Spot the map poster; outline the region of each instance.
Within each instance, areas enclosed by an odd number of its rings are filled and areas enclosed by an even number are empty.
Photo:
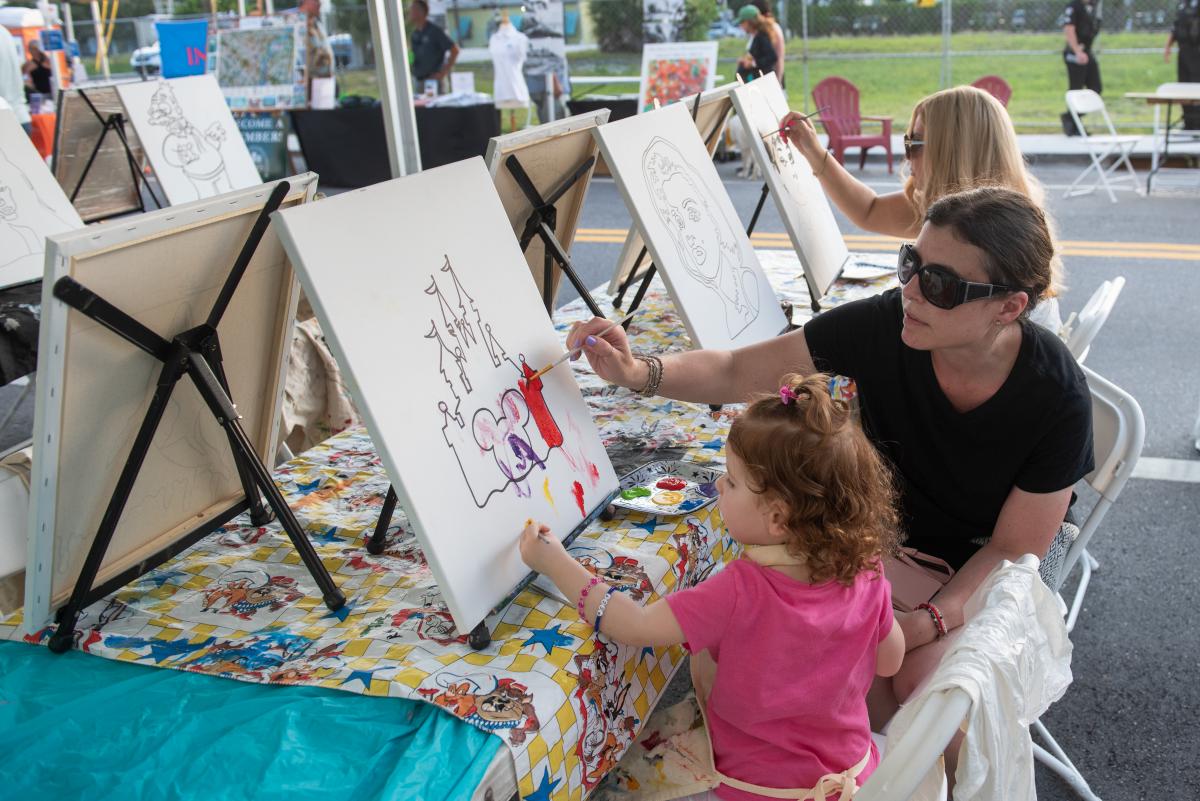
[[[304,108],[306,100],[303,73],[302,51],[303,25],[282,25],[250,29],[222,30],[218,34],[216,75],[218,82],[231,109],[235,111],[253,111],[295,108]]]

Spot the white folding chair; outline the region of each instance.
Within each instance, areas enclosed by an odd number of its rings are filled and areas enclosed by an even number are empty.
[[[1067,615],[1067,631],[1071,631],[1075,625],[1092,572],[1100,566],[1087,550],[1088,543],[1106,514],[1121,492],[1133,471],[1142,451],[1145,437],[1145,419],[1139,404],[1130,394],[1086,367],[1082,367],[1092,396],[1094,458],[1095,468],[1083,479],[1100,495],[1080,527],[1080,532],[1068,552],[1053,589],[1058,592],[1077,563],[1081,566],[1082,573]]]
[[[1134,191],[1140,195],[1144,192],[1128,158],[1141,137],[1134,135],[1118,135],[1100,95],[1090,89],[1067,91],[1065,96],[1067,105],[1090,156],[1091,163],[1066,190],[1064,198],[1093,192],[1098,186],[1103,186],[1113,203],[1118,202],[1111,186],[1120,181],[1129,180]],[[1080,117],[1085,114],[1099,115],[1109,133],[1089,136]],[[1078,186],[1093,171],[1097,181],[1087,186]],[[1114,173],[1123,166],[1128,175]]]
[[[856,801],[924,801],[945,796],[944,774],[937,761],[971,711],[974,693],[986,699],[993,686],[1004,699],[982,718],[970,717],[997,729],[979,734],[984,740],[1009,742],[1013,729],[1024,725],[1025,715],[1037,715],[1064,692],[1070,680],[1067,634],[1038,575],[1038,557],[1028,554],[991,574],[967,603],[967,622],[951,636],[955,637],[941,662],[891,721],[880,764],[854,797]],[[999,773],[1004,770],[1033,771],[1027,757],[1021,757],[1019,746],[1011,752],[967,767],[968,773],[989,772],[988,786],[998,789],[1021,787],[1031,776]],[[1027,636],[1013,643],[1010,654],[995,653],[995,640],[1001,633],[1006,641],[1015,629]],[[1036,673],[1042,680],[1032,682],[1028,673]],[[1005,710],[1018,717],[1004,718]]]
[[[1093,399],[1093,431],[1095,468],[1084,479],[1100,496],[1080,528],[1080,533],[1068,552],[1054,589],[1057,593],[1076,564],[1081,566],[1081,576],[1067,615],[1066,628],[1069,633],[1076,623],[1092,572],[1100,566],[1087,549],[1087,545],[1109,509],[1115,502],[1133,471],[1143,448],[1145,433],[1144,415],[1137,401],[1128,393],[1087,368],[1083,367]],[[1035,721],[1031,728],[1046,746],[1033,745],[1035,758],[1066,781],[1086,801],[1100,801],[1082,775],[1040,721]]]
[[[1072,313],[1064,323],[1061,336],[1072,354],[1081,365],[1086,358],[1092,342],[1107,319],[1125,283],[1125,279],[1119,276],[1111,280],[1105,280],[1093,294],[1079,313]]]
[[[888,741],[877,768],[854,796],[855,801],[904,801],[911,798],[929,771],[946,749],[951,739],[959,729],[971,706],[970,696],[960,688],[933,691],[918,713],[907,736]]]

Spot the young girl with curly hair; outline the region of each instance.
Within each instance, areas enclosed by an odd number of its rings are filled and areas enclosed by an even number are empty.
[[[520,537],[521,556],[531,568],[548,576],[568,598],[578,598],[583,618],[608,637],[624,644],[661,646],[683,643],[693,656],[693,676],[713,751],[715,796],[725,801],[752,801],[783,790],[795,797],[849,796],[878,764],[870,733],[865,695],[875,676],[895,675],[904,655],[904,638],[893,617],[890,588],[879,561],[896,547],[898,522],[891,474],[843,402],[829,397],[828,375],[787,376],[777,394],[756,400],[733,422],[727,442],[727,474],[718,481],[720,514],[730,536],[745,546],[745,555],[702,583],[642,607],[613,588],[595,587],[590,573],[576,562],[544,525],[529,524]]]

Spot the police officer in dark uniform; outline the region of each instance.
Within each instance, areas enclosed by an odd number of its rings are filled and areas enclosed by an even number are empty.
[[[1100,23],[1095,3],[1088,0],[1072,0],[1064,12],[1064,33],[1066,40],[1063,56],[1066,65],[1070,89],[1075,90],[1087,88],[1102,94],[1102,85],[1098,60],[1092,52],[1092,46],[1099,29]],[[1069,112],[1062,115],[1063,131],[1068,135],[1080,135]]]
[[[1177,76],[1179,82],[1200,82],[1200,0],[1180,0],[1172,31],[1168,37],[1163,59],[1169,63],[1172,44],[1178,44]],[[1183,105],[1184,128],[1191,130],[1200,130],[1200,104]]]

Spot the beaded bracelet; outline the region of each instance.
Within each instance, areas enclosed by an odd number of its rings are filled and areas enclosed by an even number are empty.
[[[658,390],[662,377],[663,366],[660,358],[653,355],[639,354],[635,354],[633,358],[646,364],[648,368],[648,376],[647,383],[640,389],[636,392],[645,397],[652,397],[657,395]]]
[[[917,604],[916,609],[923,609],[928,612],[935,626],[936,632],[936,640],[946,636],[948,632],[941,614],[937,607],[931,603]]]
[[[618,587],[610,587],[598,606],[594,629],[595,632],[600,633],[601,622],[607,606],[611,597],[618,592]]]
[[[585,610],[585,603],[591,589],[602,582],[601,578],[597,576],[592,576],[588,584],[582,590],[577,602],[577,610],[580,618],[586,621],[587,616]]]

